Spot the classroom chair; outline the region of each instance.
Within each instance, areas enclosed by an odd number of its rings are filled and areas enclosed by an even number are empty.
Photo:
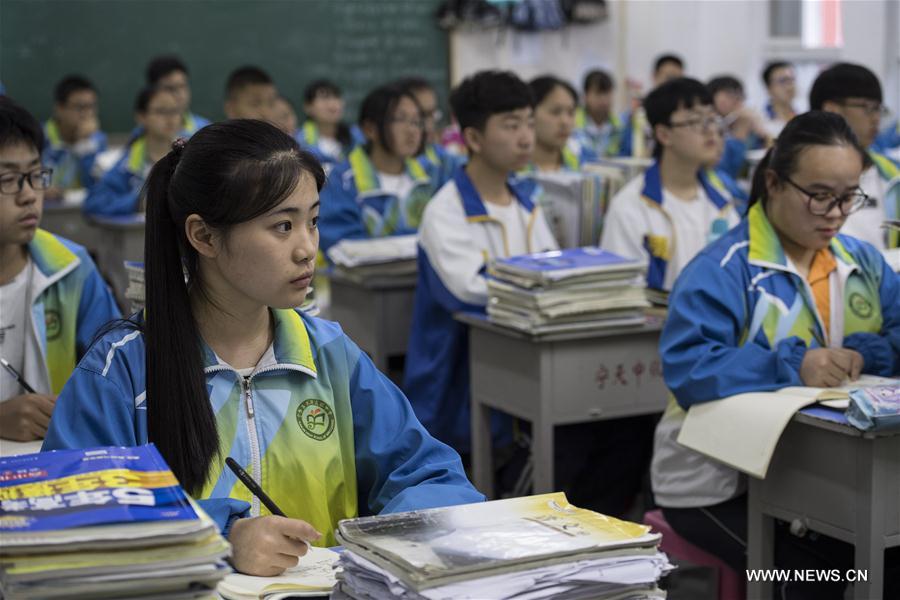
[[[746,591],[743,581],[737,572],[732,569],[721,560],[692,544],[677,534],[666,521],[660,508],[645,513],[643,523],[650,526],[654,532],[662,534],[660,549],[676,562],[682,562],[701,567],[707,567],[713,569],[717,575],[719,600],[746,600]]]

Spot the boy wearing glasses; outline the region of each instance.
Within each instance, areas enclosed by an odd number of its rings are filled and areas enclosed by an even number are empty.
[[[679,78],[663,84],[645,98],[644,107],[655,138],[654,163],[645,173],[628,183],[611,201],[601,237],[601,247],[627,257],[644,258],[650,263],[647,278],[650,288],[669,292],[682,268],[710,242],[721,236],[739,221],[733,199],[719,178],[710,176],[707,167],[718,162],[722,138],[722,121],[715,112],[709,92],[703,84],[693,79]]]
[[[810,110],[822,110],[839,114],[846,120],[862,146],[867,149],[872,164],[864,171],[860,181],[860,187],[869,197],[868,203],[848,218],[841,231],[870,243],[881,250],[900,246],[900,236],[895,232],[889,235],[881,226],[883,219],[900,219],[900,164],[870,148],[879,133],[881,118],[887,112],[883,104],[882,88],[876,75],[864,66],[841,62],[825,70],[816,79],[810,92]]]
[[[173,94],[178,102],[183,116],[182,130],[179,137],[190,137],[199,129],[211,123],[209,120],[190,111],[191,97],[191,90],[189,82],[189,75],[187,67],[181,59],[173,54],[172,55],[158,56],[151,60],[146,69],[146,84],[152,87],[157,86],[167,90]]]
[[[107,149],[107,136],[99,129],[98,110],[98,94],[90,81],[80,75],[69,75],[62,79],[55,88],[53,114],[44,127],[43,164],[53,171],[51,186],[45,193],[48,199],[59,199],[68,190],[90,189],[95,183],[94,165],[98,155]]]
[[[763,82],[766,87],[769,98],[764,107],[764,114],[766,118],[765,128],[770,138],[775,139],[787,123],[796,115],[793,103],[796,93],[796,74],[792,64],[781,61],[774,61],[767,64],[762,75]]]
[[[101,325],[121,316],[112,296],[84,248],[38,228],[45,191],[51,186],[52,170],[42,166],[40,152],[45,140],[40,125],[29,113],[6,97],[0,97],[0,355],[12,368],[0,369],[0,438],[24,441],[43,439],[52,413],[56,396]]]

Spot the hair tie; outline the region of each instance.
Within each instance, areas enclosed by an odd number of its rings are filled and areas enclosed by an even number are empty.
[[[175,155],[176,161],[180,160],[182,154],[185,147],[187,143],[187,138],[183,137],[178,137],[172,144],[172,151]]]

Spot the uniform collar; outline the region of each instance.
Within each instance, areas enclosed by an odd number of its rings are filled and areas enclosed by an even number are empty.
[[[465,170],[464,166],[458,166],[453,175],[453,179],[459,192],[467,218],[489,216],[486,207],[477,190]],[[522,207],[526,209],[530,214],[534,209],[534,204],[519,186],[516,187],[514,178],[508,178],[507,183],[507,187]]]
[[[296,310],[290,309],[270,309],[274,322],[274,339],[271,349],[267,352],[268,360],[264,360],[257,366],[261,368],[278,367],[302,371],[316,377],[317,373],[311,342],[304,320]],[[203,347],[205,368],[215,367],[222,364],[211,348],[204,343]]]
[[[380,183],[374,166],[368,154],[362,146],[358,146],[350,152],[348,157],[358,193],[371,192],[380,189]],[[405,172],[417,182],[428,181],[428,176],[421,164],[416,159],[406,159],[405,164]]]
[[[80,263],[80,258],[54,235],[42,229],[37,229],[34,237],[28,245],[29,254],[37,267],[46,278],[54,279],[74,268]]]
[[[793,272],[777,234],[767,216],[761,202],[756,202],[749,210],[747,218],[748,222],[748,258],[750,263],[759,266],[773,268],[779,270]],[[855,267],[858,263],[846,249],[837,235],[830,241],[829,248],[836,259],[848,266]]]
[[[662,206],[663,202],[663,189],[661,181],[660,161],[656,160],[644,173],[644,185],[641,193],[646,198]],[[721,182],[717,177],[712,180],[706,170],[700,170],[697,174],[698,180],[705,192],[708,199],[719,209],[723,208],[730,202]]]
[[[128,169],[131,173],[140,174],[143,172],[146,160],[146,138],[142,135],[134,140],[128,147],[125,161]]]

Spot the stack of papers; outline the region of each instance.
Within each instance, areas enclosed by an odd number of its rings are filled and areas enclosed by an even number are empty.
[[[602,222],[602,216],[605,212],[606,188],[602,178],[596,174],[583,172],[560,171],[549,173],[537,173],[530,175],[540,186],[538,201],[555,238],[562,248],[572,248],[588,245],[596,245],[599,241]]]
[[[133,314],[137,312],[142,311],[145,305],[145,270],[143,262],[131,261],[123,261],[128,279],[128,285],[125,291],[125,298],[130,301],[130,313]]]
[[[487,315],[492,322],[533,334],[640,326],[645,323],[645,309],[650,306],[645,295],[645,282],[646,262],[628,259],[596,247],[584,247],[514,257],[494,261],[489,267]]]
[[[339,556],[336,552],[324,548],[310,547],[306,555],[301,557],[297,566],[287,570],[281,576],[269,577],[259,577],[234,573],[226,577],[218,586],[218,593],[227,600],[280,600],[285,598],[322,596],[330,593],[336,584],[336,580],[334,568]]]
[[[374,277],[386,277],[407,276],[416,273],[417,242],[416,235],[404,235],[367,239],[345,239],[331,247],[327,253],[329,258],[336,267],[352,279],[366,279]]]
[[[656,582],[672,568],[664,554],[658,551],[659,535],[651,533],[647,526],[622,521],[570,505],[562,492],[475,504],[345,520],[339,524],[338,537],[345,549],[339,561],[338,584],[331,598],[363,600],[391,597],[413,600],[501,599],[534,600],[546,598],[636,599],[665,598]]]
[[[130,448],[115,447],[47,452],[0,459],[0,595],[8,600],[43,598],[104,598],[181,599],[210,597],[216,585],[231,569],[224,561],[230,554],[230,546],[221,536],[215,523],[187,496],[153,445]]]

